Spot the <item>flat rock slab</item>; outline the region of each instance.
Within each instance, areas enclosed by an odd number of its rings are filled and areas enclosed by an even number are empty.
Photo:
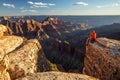
[[[18,80],[97,80],[99,79],[95,78],[85,75],[81,74],[70,73],[58,72],[44,72],[42,73],[38,73],[32,74],[23,78],[17,79]]]

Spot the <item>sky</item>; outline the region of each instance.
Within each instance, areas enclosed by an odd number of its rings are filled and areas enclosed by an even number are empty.
[[[22,15],[20,16],[25,15],[120,15],[120,0],[0,0],[0,16],[15,16]]]

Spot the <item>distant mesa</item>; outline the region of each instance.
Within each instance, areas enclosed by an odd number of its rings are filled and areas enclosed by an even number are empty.
[[[78,24],[74,25],[76,24],[72,24],[69,22],[65,22],[56,18],[48,17],[42,22],[35,21],[34,19],[23,19],[19,18],[17,20],[15,16],[15,22],[12,18],[12,21],[10,17],[8,20],[8,17],[4,16],[3,19],[4,17],[3,21],[1,18],[1,24],[5,25],[6,27],[7,25],[7,33],[11,35],[13,34],[16,35],[21,36],[25,36],[27,38],[34,38],[38,36],[37,32],[41,32],[42,34],[42,32],[50,36],[52,36],[56,37],[61,35],[61,34],[73,32],[77,30],[84,30],[89,28],[89,25],[85,23]]]

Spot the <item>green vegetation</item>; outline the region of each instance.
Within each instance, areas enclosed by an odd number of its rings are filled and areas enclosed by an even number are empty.
[[[59,71],[56,64],[54,64],[49,61],[48,60],[48,64],[49,64],[52,71]]]

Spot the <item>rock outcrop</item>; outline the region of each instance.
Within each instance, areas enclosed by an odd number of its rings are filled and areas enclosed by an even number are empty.
[[[120,80],[120,63],[119,65],[120,59],[120,41],[110,39],[104,38],[99,38],[98,37],[97,42],[93,43],[89,43],[86,47],[86,55],[84,63],[84,68],[83,72],[88,75],[96,77],[100,79],[101,80]]]
[[[9,65],[9,61],[8,56],[5,55],[7,55],[11,52],[13,51],[20,46],[23,42],[23,38],[15,36],[1,36],[0,41],[0,47],[1,45],[0,50],[0,79],[3,80],[10,80],[10,78],[9,74],[6,70],[8,69]]]
[[[23,77],[29,74],[39,72],[37,71],[41,72],[54,70],[53,69],[52,67],[54,66],[57,71],[58,69],[57,70],[57,66],[53,65],[50,61],[47,60],[45,55],[42,49],[42,47],[37,39],[34,39],[28,40],[24,38],[15,36],[3,36],[4,34],[4,30],[3,32],[1,31],[3,35],[0,36],[0,47],[1,45],[0,50],[0,80],[14,80],[18,78]],[[2,28],[1,26],[0,28]]]
[[[0,42],[1,47],[3,47],[0,49],[5,51],[0,53],[0,54],[4,54],[4,57],[2,59],[0,64],[1,64],[0,68],[5,68],[3,69],[7,70],[7,74],[8,72],[12,80],[17,79],[17,78],[22,77],[30,73],[33,73],[37,72],[37,62],[39,50],[41,50],[41,47],[38,41],[36,40],[32,40],[24,41],[23,43],[23,38],[18,37],[14,36],[3,36]],[[7,80],[9,79],[4,79]],[[3,42],[5,43],[2,43]],[[4,73],[3,74],[4,76]]]
[[[58,71],[57,66],[53,64],[49,61],[47,60],[40,44],[37,39],[26,40],[20,37],[14,36],[3,36],[1,40],[0,44],[2,48],[1,47],[0,57],[1,55],[0,66],[0,79],[5,80],[14,80],[18,78],[23,77],[29,74],[39,72],[43,72],[47,71],[56,70]],[[6,42],[9,44],[5,44]],[[1,42],[4,42],[4,45],[3,43]],[[2,55],[3,54],[5,55]]]
[[[44,52],[43,53],[42,48],[38,41],[36,39],[30,40],[23,40],[23,38],[15,36],[1,36],[0,45],[1,45],[0,58],[1,56],[0,63],[0,79],[3,80],[10,80],[10,77],[13,80],[18,78],[21,77],[22,77],[31,73],[34,73],[38,71],[41,72],[55,70],[59,70],[56,68],[58,67],[54,65],[46,59]]]
[[[5,26],[1,25],[0,26],[0,47],[1,45],[0,50],[0,80],[10,80],[10,76],[7,70],[9,66],[9,61],[8,56],[5,56],[9,54],[9,52],[13,51],[14,50],[20,46],[23,42],[23,39],[19,37],[15,36],[4,36],[4,32],[6,32],[7,28]]]
[[[80,74],[67,73],[59,72],[45,72],[43,73],[31,74],[28,76],[18,79],[16,80],[99,80],[96,78],[94,78],[86,75]]]
[[[23,38],[15,36],[1,36],[0,39],[0,47],[1,45],[0,50],[0,60],[2,60],[5,55],[14,50],[18,47],[23,43]]]
[[[38,41],[36,40],[29,40],[25,42],[24,41],[23,45],[21,45],[22,47],[8,54],[9,64],[10,64],[8,68],[8,73],[9,71],[12,80],[19,78],[17,77],[22,77],[30,73],[34,73],[37,72],[37,62],[38,56],[37,56],[39,51],[41,48],[41,47]]]
[[[0,80],[11,80],[10,76],[7,70],[8,64],[9,66],[8,60],[3,59],[3,60],[0,61]]]

